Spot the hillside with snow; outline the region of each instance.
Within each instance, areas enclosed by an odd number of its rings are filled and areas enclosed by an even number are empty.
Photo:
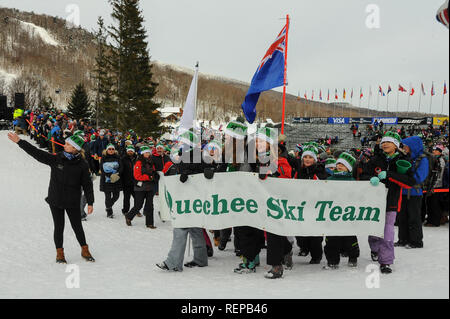
[[[341,268],[335,271],[322,270],[325,260],[319,265],[308,265],[309,258],[297,257],[298,247],[294,247],[294,270],[286,271],[282,280],[267,280],[262,275],[268,270],[264,249],[261,255],[261,265],[253,275],[239,275],[232,272],[240,260],[234,254],[232,241],[224,252],[215,250],[208,267],[185,270],[177,273],[162,271],[154,265],[165,259],[172,243],[172,230],[170,222],[162,223],[155,214],[155,231],[145,228],[143,218],[136,218],[133,222],[133,227],[127,227],[121,213],[121,198],[115,207],[115,219],[106,218],[103,192],[99,193],[99,180],[94,180],[95,194],[94,212],[84,224],[86,236],[91,252],[96,259],[96,263],[87,263],[80,257],[80,249],[67,219],[65,231],[65,254],[70,265],[56,265],[51,213],[48,206],[44,201],[47,191],[50,170],[27,155],[16,145],[8,140],[5,131],[0,131],[0,174],[2,181],[0,188],[0,298],[121,298],[130,299],[153,298],[157,299],[236,298],[302,299],[315,298],[381,298],[385,299],[406,298],[449,298],[449,226],[424,229],[424,248],[416,250],[396,249],[396,260],[392,275],[380,275],[379,288],[374,287],[373,277],[378,275],[372,271],[378,266],[371,261],[367,238],[360,237],[361,256],[358,267],[353,269],[347,267],[345,258],[341,262]],[[75,268],[79,273],[79,288],[66,288],[75,273]],[[192,251],[186,251],[185,262],[192,260]],[[366,282],[373,287],[367,289]]]

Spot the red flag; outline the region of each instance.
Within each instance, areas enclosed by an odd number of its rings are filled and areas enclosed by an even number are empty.
[[[422,94],[425,95],[426,95],[425,90],[423,83],[421,83]]]
[[[431,91],[431,95],[434,96],[435,95],[434,86],[434,82],[432,85]]]
[[[320,88],[320,92],[319,99],[322,100],[322,92]]]
[[[328,88],[328,92],[327,101],[331,100],[330,99],[330,91]]]
[[[444,95],[447,94],[447,89],[446,82],[444,82],[444,89],[443,93]]]
[[[399,89],[398,90],[402,92],[407,92],[407,91],[403,86],[399,85]]]
[[[360,90],[360,99],[364,98],[363,97],[362,87]]]
[[[338,98],[337,89],[335,89],[335,100],[339,99]]]
[[[307,95],[305,90],[304,98],[307,99]]]
[[[415,92],[414,88],[411,88],[410,96],[413,96]]]
[[[314,90],[312,90],[312,93],[311,100],[314,100]]]

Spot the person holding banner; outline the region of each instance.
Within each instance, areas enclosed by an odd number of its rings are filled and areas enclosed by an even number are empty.
[[[183,271],[183,265],[186,246],[188,239],[188,233],[191,236],[194,253],[194,257],[192,261],[188,262],[184,266],[189,268],[198,267],[203,267],[208,266],[208,258],[206,244],[203,229],[195,226],[190,228],[173,228],[173,236],[172,245],[167,257],[163,262],[156,264],[157,267],[166,271]],[[180,137],[182,145],[179,156],[175,155],[172,159],[180,162],[178,164],[174,163],[171,167],[177,167],[173,169],[166,167],[165,171],[180,174],[180,182],[184,184],[188,181],[190,175],[204,173],[206,178],[213,178],[206,172],[202,163],[196,163],[195,152],[202,152],[197,147],[198,137],[190,130],[183,133]]]
[[[411,166],[406,156],[399,151],[401,139],[398,133],[388,131],[381,140],[380,143],[375,145],[374,155],[364,168],[361,180],[370,180],[372,185],[377,186],[382,182],[388,190],[387,197],[386,217],[384,234],[384,238],[369,236],[369,243],[371,250],[371,257],[373,261],[379,261],[381,273],[388,274],[392,272],[391,266],[394,262],[395,257],[394,250],[395,224],[397,212],[400,212],[402,201],[402,189],[414,185],[415,181],[412,175]]]
[[[302,163],[299,171],[295,174],[294,178],[299,179],[320,180],[324,180],[328,178],[328,175],[323,165],[317,162],[317,158],[318,150],[314,142],[305,143],[302,155]],[[297,243],[300,248],[299,256],[307,256],[311,254],[310,264],[320,264],[322,259],[323,251],[322,245],[323,237],[311,236],[306,237],[296,236]]]
[[[327,236],[325,240],[326,244],[324,248],[325,254],[327,261],[327,266],[323,269],[337,269],[340,261],[340,252],[344,251],[349,258],[348,263],[348,267],[357,267],[357,259],[360,255],[360,251],[357,236]],[[329,180],[333,180],[350,181],[355,180],[352,173],[356,163],[356,159],[350,154],[346,152],[341,154],[336,162],[336,169],[328,179]]]

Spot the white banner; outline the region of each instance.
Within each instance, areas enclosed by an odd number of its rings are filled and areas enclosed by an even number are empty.
[[[252,226],[278,235],[295,236],[318,236],[371,235],[383,237],[384,231],[386,204],[386,187],[382,184],[376,187],[372,186],[369,181],[324,181],[269,178],[261,181],[256,173],[234,172],[232,173],[216,173],[211,181],[207,179],[202,174],[191,175],[185,183],[181,183],[178,176],[161,177],[159,184],[161,217],[165,220],[171,221],[174,228],[198,227],[217,230],[238,226]]]

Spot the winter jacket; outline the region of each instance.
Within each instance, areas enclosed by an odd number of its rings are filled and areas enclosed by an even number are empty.
[[[375,154],[366,165],[364,165],[362,174],[360,176],[360,180],[369,180],[373,177],[377,177],[381,171],[386,171],[387,175],[386,179],[382,180],[388,190],[387,199],[387,211],[400,211],[402,198],[401,193],[402,188],[410,189],[415,183],[411,169],[408,170],[406,174],[397,173],[397,161],[402,160],[408,160],[407,157],[399,153],[390,159],[383,151],[374,153]]]
[[[134,191],[141,191],[148,192],[154,190],[155,176],[156,172],[155,167],[152,161],[151,162],[151,157],[147,159],[143,156],[139,156],[139,157],[134,165],[133,172],[134,180],[135,178],[134,185]]]
[[[166,154],[160,155],[158,154],[156,150],[157,149],[153,149],[151,158],[155,166],[156,171],[162,171],[166,163],[170,161],[170,160],[169,156],[165,155]]]
[[[411,152],[410,156],[412,165],[412,171],[415,181],[414,185],[418,185],[424,182],[428,176],[429,170],[429,161],[425,156],[420,162],[420,164],[416,171],[416,162],[421,155],[424,154],[423,143],[420,137],[416,136],[412,136],[402,140],[402,143],[410,148]],[[422,196],[423,193],[421,188],[414,188],[410,189],[404,189],[402,193],[405,195],[416,196]]]
[[[110,180],[111,176],[113,173],[105,171],[105,167],[109,165],[114,165],[117,167],[116,172],[121,177],[123,168],[120,157],[118,155],[116,151],[114,155],[108,155],[105,150],[102,154],[102,158],[100,162],[101,175],[100,182],[100,192],[120,192],[122,189],[122,182],[121,178],[113,184]]]
[[[94,144],[93,151],[92,155],[97,155],[100,157],[101,157],[103,152],[106,148],[109,143],[109,140],[105,137],[104,136],[102,140],[99,136],[99,138],[97,138]]]
[[[301,166],[294,177],[294,179],[325,180],[329,177],[323,165],[319,163],[317,163],[313,165],[308,167]]]
[[[134,187],[134,181],[133,170],[135,162],[137,158],[136,154],[131,157],[127,155],[123,155],[121,159],[123,169],[122,170],[122,176],[121,174],[122,183],[123,187]]]
[[[94,200],[93,184],[90,177],[88,165],[81,155],[71,160],[67,159],[63,153],[59,153],[55,155],[50,154],[44,151],[40,150],[24,140],[20,140],[18,144],[23,150],[38,161],[51,167],[51,174],[48,192],[48,197],[45,199],[48,204],[60,208],[71,208],[80,207],[81,193],[82,187],[87,200],[89,206],[93,206]]]

